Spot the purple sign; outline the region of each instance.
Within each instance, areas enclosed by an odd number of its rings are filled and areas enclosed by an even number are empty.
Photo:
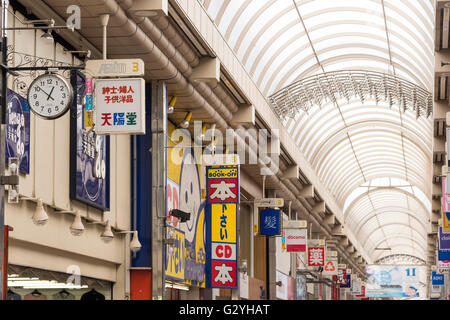
[[[340,288],[351,288],[351,274],[346,274],[346,282],[342,284],[340,284]]]
[[[14,157],[19,158],[19,171],[24,174],[29,174],[30,168],[30,109],[28,105],[27,100],[12,90],[8,89],[6,113],[6,134],[5,141],[6,146],[5,165],[8,166],[8,161],[10,157]]]
[[[104,211],[109,210],[109,137],[97,135],[85,129],[83,113],[83,102],[86,91],[86,85],[84,75],[78,72],[73,72],[71,78],[71,83],[74,89],[75,94],[71,111],[71,160],[70,167],[71,173],[70,194],[71,198],[77,200]]]
[[[442,250],[450,250],[450,233],[444,233],[442,227],[439,227],[439,249]]]

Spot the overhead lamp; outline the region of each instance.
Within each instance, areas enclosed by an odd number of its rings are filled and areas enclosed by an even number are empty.
[[[175,96],[173,97],[172,97],[168,105],[167,113],[170,114],[172,114],[174,112],[174,108],[177,100],[177,97]]]
[[[101,237],[102,240],[108,243],[108,242],[112,241],[114,237],[109,220],[107,220],[104,231],[102,232]]]
[[[53,36],[51,34],[51,29],[49,29],[50,31],[47,30],[46,32],[41,35],[41,39],[45,39],[50,41],[53,42],[54,40]]]
[[[182,122],[180,123],[180,127],[186,129],[189,127],[189,123],[191,119],[192,115],[192,111],[188,112],[186,116]]]
[[[135,252],[139,251],[142,247],[142,246],[138,239],[138,231],[134,230],[135,231],[124,231],[116,232],[122,234],[132,233],[133,235],[133,237],[129,245],[130,250],[135,253]]]
[[[70,232],[71,230],[72,235],[77,236],[81,236],[83,233],[85,228],[83,224],[81,219],[81,215],[79,211],[77,209],[75,212],[75,217],[73,222],[70,227]]]
[[[40,199],[37,199],[37,203],[35,211],[32,217],[33,222],[38,226],[42,226],[46,224],[48,220],[48,216],[44,208],[42,199],[38,198]]]
[[[168,15],[168,0],[134,0],[133,4],[128,10],[136,16],[143,17],[154,17],[160,15]]]
[[[200,133],[197,137],[196,135],[196,139],[200,141],[200,143],[204,139],[207,127],[207,125],[208,124],[204,123],[202,124],[202,128]],[[195,126],[197,126],[197,123],[199,122],[194,122]]]

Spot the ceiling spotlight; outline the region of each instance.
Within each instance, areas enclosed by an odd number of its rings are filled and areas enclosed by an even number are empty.
[[[188,113],[184,119],[180,124],[180,127],[186,129],[189,127],[189,123],[191,119],[192,115],[192,112],[188,112]]]
[[[70,232],[71,230],[72,235],[77,236],[81,236],[83,233],[85,228],[82,222],[80,212],[77,210],[75,213],[75,217],[73,222],[70,227]]]
[[[174,112],[174,107],[176,103],[177,99],[177,97],[175,96],[173,97],[172,97],[168,105],[167,113],[170,114]]]
[[[45,39],[53,42],[54,40],[53,36],[51,34],[51,29],[48,30],[43,34],[41,36],[42,39]]]
[[[48,220],[48,216],[44,208],[42,199],[38,198],[37,203],[35,211],[32,217],[33,222],[37,225],[40,226],[42,226],[46,224]]]
[[[133,231],[133,237],[130,243],[130,249],[132,252],[136,252],[140,250],[142,246],[138,239],[138,231]]]
[[[101,239],[106,242],[108,242],[112,241],[114,237],[109,220],[107,220],[104,231],[103,231],[101,235]]]

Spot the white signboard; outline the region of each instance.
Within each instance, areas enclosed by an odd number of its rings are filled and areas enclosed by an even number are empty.
[[[254,201],[254,205],[258,207],[278,207],[280,208],[284,206],[284,199],[282,198],[266,198],[262,199],[255,199]]]
[[[132,79],[99,79],[95,80],[95,132],[98,134],[145,134],[145,82],[142,78]]]
[[[338,259],[339,258],[327,255],[325,257],[324,268],[322,272],[322,275],[327,276],[338,275]]]
[[[352,284],[351,293],[355,295],[360,295],[362,290],[362,286],[360,281],[352,281]]]
[[[307,240],[307,229],[285,229],[286,249],[287,252],[306,252]]]
[[[129,76],[134,77],[143,76],[145,71],[144,63],[142,59],[108,59],[106,60],[88,60],[86,63],[86,70],[87,74],[91,77],[125,77]]]
[[[240,298],[249,299],[249,279],[247,274],[241,273],[240,274],[239,288],[240,292]]]

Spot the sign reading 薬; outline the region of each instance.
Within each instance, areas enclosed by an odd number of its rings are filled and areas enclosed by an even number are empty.
[[[239,248],[238,239],[239,203],[239,165],[231,166],[207,166],[206,169],[206,244],[206,288],[219,288],[234,289],[238,287],[238,252]]]

